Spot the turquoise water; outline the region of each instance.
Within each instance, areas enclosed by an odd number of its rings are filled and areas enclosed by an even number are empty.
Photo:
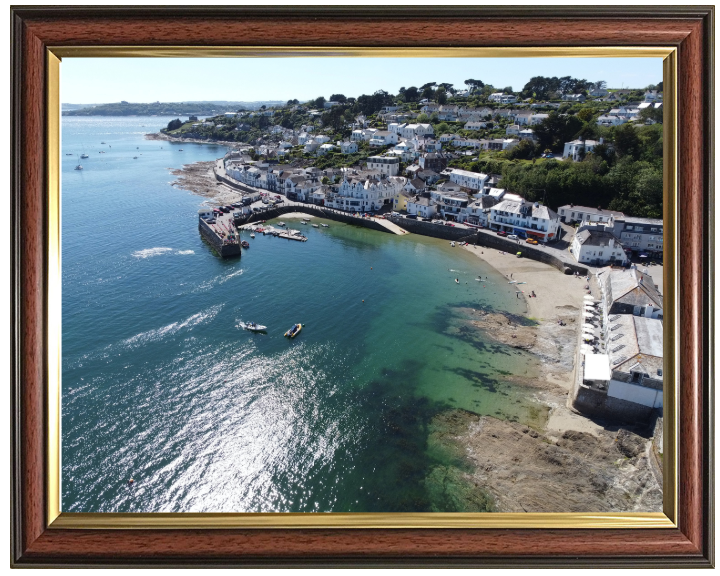
[[[258,235],[239,260],[215,258],[197,232],[197,211],[205,199],[172,187],[170,170],[189,162],[216,159],[225,148],[143,140],[143,134],[163,127],[171,118],[63,118],[62,215],[63,293],[62,508],[72,512],[285,511],[424,511],[434,504],[423,482],[438,459],[427,448],[428,425],[436,413],[454,407],[535,424],[542,415],[530,392],[511,382],[513,376],[533,376],[533,360],[526,354],[485,341],[468,323],[469,310],[483,307],[517,313],[525,309],[505,280],[473,255],[442,241],[412,235],[401,237],[328,221],[330,227],[317,229],[288,220],[310,238],[305,244]],[[238,322],[251,320],[268,326],[267,334],[253,334],[238,328]],[[293,341],[282,335],[296,321],[305,327]],[[81,171],[72,170],[79,160],[64,153],[88,154]],[[477,283],[478,273],[490,280]]]

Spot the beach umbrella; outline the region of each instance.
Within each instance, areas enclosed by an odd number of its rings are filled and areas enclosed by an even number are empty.
[[[583,329],[593,329],[594,331],[595,327],[592,324],[586,323],[582,325]]]
[[[589,295],[585,295],[584,298],[585,300],[594,301],[594,297],[593,299],[592,295],[587,294]]]
[[[587,341],[595,339],[594,338],[594,336],[589,335],[585,334],[584,336],[583,334],[583,339]]]
[[[595,315],[592,313],[588,311],[586,311],[583,313],[583,317],[586,318],[594,318]]]

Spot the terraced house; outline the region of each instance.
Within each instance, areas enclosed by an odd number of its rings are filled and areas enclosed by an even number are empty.
[[[530,237],[543,242],[557,240],[560,226],[560,221],[557,213],[537,202],[533,203],[528,202],[523,199],[517,200],[509,200],[505,199],[491,208],[488,225],[492,230],[503,231],[509,234],[514,234],[524,239]]]

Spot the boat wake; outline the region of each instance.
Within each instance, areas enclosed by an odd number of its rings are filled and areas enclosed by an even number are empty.
[[[132,254],[133,257],[144,259],[151,257],[165,254],[174,253],[180,255],[190,255],[195,253],[194,250],[177,250],[172,248],[164,247],[156,247],[137,251]]]
[[[193,315],[181,321],[169,324],[163,327],[143,332],[122,341],[120,345],[126,348],[134,348],[151,342],[158,341],[168,336],[172,336],[184,329],[191,329],[205,322],[212,320],[219,312],[224,305],[217,305]]]

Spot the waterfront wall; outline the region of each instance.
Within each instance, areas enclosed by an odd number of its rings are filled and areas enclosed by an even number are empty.
[[[198,227],[202,237],[208,242],[221,257],[225,258],[229,257],[240,256],[241,253],[240,244],[224,244],[222,240],[210,227],[204,220],[199,219]]]
[[[298,212],[345,223],[360,226],[387,233],[391,233],[388,229],[375,221],[370,219],[357,217],[327,208],[317,206],[304,206],[294,205],[275,207],[258,213],[254,213],[245,219],[236,222],[239,224],[244,224],[277,218],[287,213]]]
[[[490,233],[479,231],[469,234],[469,230],[435,224],[429,222],[397,217],[392,217],[391,221],[413,233],[442,239],[474,243],[480,246],[502,250],[514,254],[520,251],[523,257],[539,261],[552,266],[563,272],[570,273],[577,272],[583,276],[589,274],[586,267],[563,261],[546,248],[541,248],[525,243],[519,244],[515,241]]]
[[[588,416],[635,424],[650,422],[656,413],[656,409],[632,402],[623,400],[609,396],[606,392],[593,389],[580,385],[572,402],[573,408]]]
[[[399,217],[390,217],[386,215],[386,218],[395,224],[412,233],[452,241],[460,241],[460,239],[471,235],[472,239],[466,240],[472,243],[475,236],[474,232],[465,228],[434,224],[428,222]]]
[[[240,183],[230,178],[217,173],[214,167],[213,170],[216,180],[232,188],[241,192],[252,194],[257,193],[257,190],[249,186]],[[264,189],[262,192],[266,192]]]

